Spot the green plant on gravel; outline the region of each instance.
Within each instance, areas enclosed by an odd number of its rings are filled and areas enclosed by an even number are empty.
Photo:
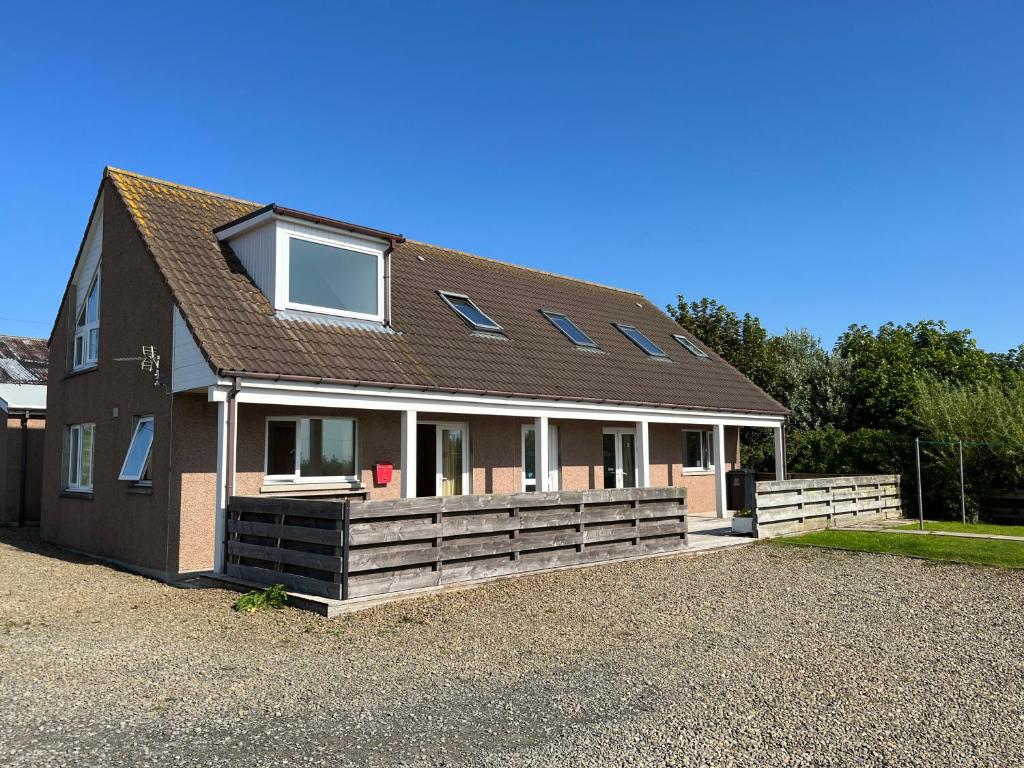
[[[282,584],[272,584],[264,589],[247,592],[238,598],[234,604],[235,611],[253,613],[269,608],[278,609],[285,607],[287,600],[287,594]]]

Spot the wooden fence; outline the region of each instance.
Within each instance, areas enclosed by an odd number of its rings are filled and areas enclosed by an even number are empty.
[[[901,517],[900,475],[868,475],[757,482],[755,494],[756,505],[754,531],[755,537],[762,538],[879,520]]]
[[[294,591],[339,599],[368,596],[627,557],[675,551],[688,546],[686,495],[684,487],[419,498],[390,501],[324,501],[274,498],[232,497],[228,508],[227,575],[261,583],[280,583]]]
[[[989,522],[1003,524],[1020,525],[1024,524],[1024,490],[1004,490],[992,492],[990,496],[983,500],[981,511],[981,518]]]

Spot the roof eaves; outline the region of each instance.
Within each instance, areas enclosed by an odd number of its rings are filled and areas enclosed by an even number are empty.
[[[227,231],[238,227],[252,220],[269,214],[286,218],[294,219],[334,229],[338,229],[372,238],[398,243],[405,242],[405,238],[401,234],[393,233],[289,208],[272,203],[264,206],[241,217],[214,228],[213,233],[219,235]]]

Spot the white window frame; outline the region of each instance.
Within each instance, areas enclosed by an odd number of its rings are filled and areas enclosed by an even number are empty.
[[[282,279],[283,284],[284,308],[355,319],[384,322],[384,255],[379,249],[361,246],[353,243],[342,244],[326,238],[289,231],[284,235],[287,241]],[[371,314],[301,303],[290,301],[290,265],[292,240],[302,240],[344,251],[345,250],[376,257],[377,263],[377,313]]]
[[[271,416],[266,419],[264,438],[264,483],[269,484],[291,484],[356,483],[360,482],[361,470],[360,466],[359,427],[358,421],[355,417],[330,415],[314,415],[280,416]],[[300,475],[300,446],[301,432],[299,422],[304,419],[335,420],[351,421],[353,425],[353,476],[318,476],[312,477]],[[269,466],[269,432],[270,422],[290,421],[295,423],[295,473],[272,475],[268,474]]]
[[[561,490],[560,434],[558,425],[549,425],[548,477],[549,481],[549,491]],[[521,486],[523,492],[533,492],[537,491],[536,477],[530,480],[526,476],[527,467],[526,458],[526,440],[528,432],[536,430],[535,424],[523,424],[521,432],[521,450],[520,455],[521,465]],[[535,441],[535,452],[537,446]]]
[[[142,479],[149,467],[152,455],[153,442],[155,441],[155,431],[145,458],[137,473],[126,473],[127,461],[131,455],[136,440],[139,436],[143,424],[153,424],[154,418],[151,414],[137,419],[119,475],[118,479],[132,481],[138,485],[148,486],[152,484],[150,480]]]
[[[682,465],[683,472],[687,474],[700,474],[713,473],[715,469],[714,448],[714,431],[709,429],[683,429],[681,437]],[[687,434],[698,434],[700,438],[700,465],[688,466]]]
[[[65,463],[64,490],[74,492],[91,493],[93,489],[93,483],[95,475],[95,423],[90,423],[69,424],[65,430]],[[82,460],[84,453],[84,436],[86,432],[91,433],[90,449],[91,453],[89,465],[90,469],[90,476],[87,483],[82,482]],[[72,456],[71,447],[74,434],[77,435],[78,452],[76,456]]]
[[[76,371],[94,367],[98,364],[98,340],[101,294],[101,269],[97,267],[82,301],[81,306],[77,306],[74,318],[74,339],[72,349],[72,370]],[[79,326],[79,320],[88,310],[89,296],[97,290],[97,308],[95,320]],[[97,341],[95,347],[91,342],[93,330],[97,331]],[[83,352],[79,359],[80,348]]]

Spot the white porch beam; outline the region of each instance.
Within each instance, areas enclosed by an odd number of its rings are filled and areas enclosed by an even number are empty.
[[[775,474],[775,479],[779,481],[786,479],[784,432],[784,426],[780,425],[773,428],[774,436]]]
[[[713,430],[713,443],[716,503],[716,511],[719,518],[727,517],[727,499],[725,445],[725,427],[721,424],[715,424]]]
[[[535,418],[535,466],[536,490],[542,492],[550,490],[549,461],[550,442],[549,433],[549,417],[542,415]]]
[[[635,422],[636,440],[637,486],[643,488],[650,487],[651,483],[650,470],[650,453],[649,422],[645,420]]]
[[[412,498],[417,495],[417,410],[408,409],[401,412],[401,493],[403,498]]]
[[[238,402],[303,407],[398,411],[409,409],[425,412],[467,415],[485,415],[536,418],[541,412],[550,419],[566,419],[634,422],[642,419],[650,422],[700,426],[719,423],[730,425],[772,428],[782,423],[782,417],[762,416],[682,409],[559,401],[530,400],[492,395],[470,395],[361,387],[356,388],[280,381],[243,380]],[[226,398],[226,388],[218,385],[209,388],[208,399],[215,402]]]
[[[228,454],[227,439],[229,427],[228,410],[228,403],[224,400],[217,403],[216,483],[215,507],[214,569],[218,573],[224,573],[226,569],[225,554],[227,493],[228,471]]]

